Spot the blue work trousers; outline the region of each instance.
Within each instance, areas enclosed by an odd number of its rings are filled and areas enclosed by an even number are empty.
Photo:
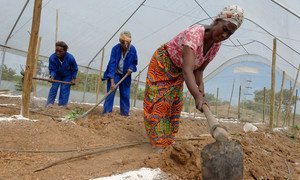
[[[69,84],[64,84],[56,82],[54,82],[53,84],[52,82],[52,87],[50,89],[47,102],[46,106],[47,105],[54,104],[55,99],[57,95],[57,92],[60,85],[59,102],[58,106],[66,106],[68,103],[70,93],[71,85]],[[67,82],[71,82],[72,78],[72,76],[67,76],[63,77],[59,76],[55,76],[55,80],[65,81]]]
[[[129,115],[130,103],[130,88],[131,82],[128,82],[124,81],[119,85],[120,99],[120,114],[124,116],[128,116]],[[116,91],[115,89],[109,96],[106,97],[103,108],[103,114],[112,112],[113,109],[114,99]],[[124,75],[118,74],[116,74],[114,78],[114,81],[116,85]],[[107,93],[110,89],[111,85],[110,79],[108,79],[107,82]]]

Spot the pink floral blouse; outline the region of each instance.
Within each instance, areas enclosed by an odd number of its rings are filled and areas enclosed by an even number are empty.
[[[188,28],[176,36],[166,44],[167,50],[173,63],[178,67],[182,68],[183,60],[182,56],[183,46],[186,45],[192,48],[196,58],[194,64],[194,69],[198,69],[202,64],[205,60],[211,62],[216,55],[220,47],[221,43],[215,43],[206,54],[203,58],[203,56],[204,34],[205,30],[204,26],[200,25],[195,25],[193,26]]]

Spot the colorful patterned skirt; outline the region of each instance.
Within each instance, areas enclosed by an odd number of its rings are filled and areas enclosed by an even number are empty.
[[[147,133],[150,139],[150,141],[153,147],[166,147],[172,144],[174,141],[175,136],[178,131],[180,120],[180,114],[182,109],[183,103],[182,93],[183,91],[183,79],[182,70],[174,65],[171,61],[168,53],[165,46],[161,46],[153,55],[149,66],[147,74],[145,91],[144,104],[144,121]]]

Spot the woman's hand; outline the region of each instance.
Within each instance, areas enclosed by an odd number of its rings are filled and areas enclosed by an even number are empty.
[[[115,90],[115,84],[114,79],[111,79],[111,85],[110,89],[111,91]]]
[[[76,79],[72,79],[71,82],[72,85],[76,85]]]
[[[203,95],[198,97],[195,99],[196,110],[197,109],[201,112],[203,113],[203,111],[202,107],[205,103],[208,107],[208,103],[205,97]]]

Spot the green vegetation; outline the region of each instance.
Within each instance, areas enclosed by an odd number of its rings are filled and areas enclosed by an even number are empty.
[[[70,120],[72,120],[81,115],[85,112],[84,109],[83,109],[79,107],[75,107],[74,109],[65,116],[65,119]]]
[[[86,92],[96,92],[98,77],[99,79],[99,74],[88,74],[87,79]],[[77,75],[77,79],[76,86],[72,86],[72,88],[73,90],[84,91],[84,85],[86,77],[86,74],[82,72],[78,71]],[[103,92],[104,88],[100,88],[100,92]],[[101,80],[100,84],[103,85],[104,85],[105,82],[102,82]]]
[[[5,65],[3,65],[2,74],[2,80],[13,81],[14,81],[16,75],[16,71],[14,69],[10,68]]]
[[[3,65],[2,74],[2,80],[11,81],[16,82],[16,89],[18,90],[22,90],[22,85],[21,85],[22,80],[22,76],[16,74],[16,71],[14,69],[10,68],[5,65]]]

